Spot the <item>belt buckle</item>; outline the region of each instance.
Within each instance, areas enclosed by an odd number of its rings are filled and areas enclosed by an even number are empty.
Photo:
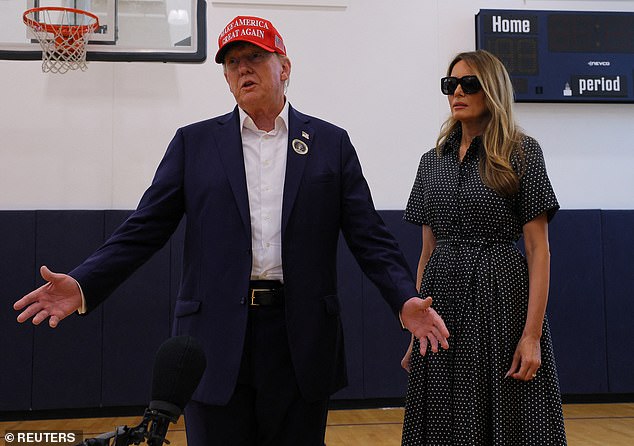
[[[260,304],[255,302],[255,293],[258,292],[260,292],[273,291],[269,289],[251,288],[250,305],[251,306],[260,306]]]

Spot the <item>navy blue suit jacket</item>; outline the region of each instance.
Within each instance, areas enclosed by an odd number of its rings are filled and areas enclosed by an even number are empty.
[[[143,196],[137,209],[99,250],[69,274],[81,284],[90,312],[138,267],[166,243],[185,214],[186,220],[182,278],[176,304],[173,334],[195,336],[202,343],[207,359],[207,369],[192,399],[211,404],[225,404],[234,390],[240,365],[248,314],[247,300],[252,260],[249,206],[237,106],[231,113],[187,126],[178,130],[157,170],[154,180]],[[289,111],[289,140],[282,212],[282,256],[285,287],[287,329],[292,359],[301,392],[309,400],[326,398],[347,383],[336,269],[336,256],[339,233],[343,234],[350,249],[364,272],[377,286],[396,314],[407,299],[417,294],[411,273],[395,241],[375,209],[355,151],[345,131],[322,120],[302,114],[291,107]],[[303,140],[309,148],[307,154],[297,154],[292,147],[293,139]]]

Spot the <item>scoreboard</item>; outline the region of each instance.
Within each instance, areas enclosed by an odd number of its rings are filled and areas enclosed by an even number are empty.
[[[486,50],[496,55],[505,65],[513,82],[516,102],[609,102],[634,103],[634,13],[620,12],[590,12],[511,10],[493,10],[485,9],[476,14],[476,48]]]

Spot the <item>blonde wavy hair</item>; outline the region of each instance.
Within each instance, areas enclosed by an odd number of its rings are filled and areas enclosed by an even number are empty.
[[[485,105],[490,115],[489,119],[482,136],[482,140],[485,154],[480,160],[479,164],[480,174],[484,183],[503,196],[509,197],[518,192],[524,156],[521,146],[521,141],[524,134],[515,121],[513,115],[513,88],[507,70],[497,57],[485,50],[479,50],[471,52],[464,52],[457,55],[450,64],[446,74],[450,77],[453,67],[460,61],[464,61],[474,72],[481,84],[485,97]],[[439,155],[449,135],[462,124],[451,116],[443,124],[436,143],[436,150]],[[513,155],[517,155],[519,164],[519,174],[512,168],[511,159]]]

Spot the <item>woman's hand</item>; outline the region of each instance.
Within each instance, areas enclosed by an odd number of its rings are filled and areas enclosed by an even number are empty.
[[[505,378],[510,376],[515,379],[525,381],[530,381],[536,377],[538,370],[541,365],[541,355],[540,338],[533,336],[523,335],[518,343],[515,351],[510,369],[506,373]]]

